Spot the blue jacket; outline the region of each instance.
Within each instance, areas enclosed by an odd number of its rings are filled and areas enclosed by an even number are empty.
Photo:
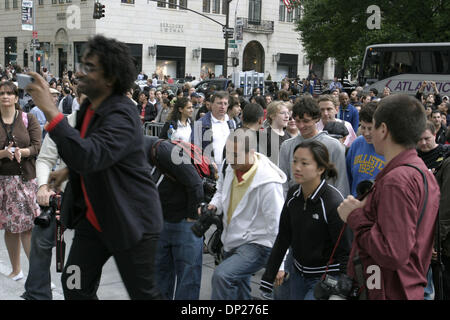
[[[347,121],[352,124],[352,126],[355,132],[359,131],[358,130],[359,124],[359,114],[357,109],[351,104],[350,104],[344,109],[341,105],[339,108],[339,112],[338,117],[339,119]]]
[[[118,95],[111,95],[100,104],[92,118],[84,138],[80,138],[80,130],[86,111],[90,104],[87,98],[81,106],[77,116],[76,127],[72,128],[65,119],[59,122],[49,134],[56,144],[60,155],[69,169],[69,182],[65,190],[62,208],[62,221],[65,226],[72,228],[86,216],[86,206],[81,187],[81,177],[83,178],[86,191],[102,231],[100,235],[108,249],[113,253],[131,248],[137,244],[145,234],[158,234],[162,229],[162,211],[159,195],[151,176],[151,168],[147,162],[142,131],[142,126],[134,104],[126,96]]]

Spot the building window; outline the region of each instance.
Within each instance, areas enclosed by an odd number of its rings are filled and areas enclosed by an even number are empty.
[[[226,10],[227,12],[227,4],[228,0],[223,0],[222,3],[222,14],[226,15],[227,14]]]
[[[249,0],[249,19],[248,17],[249,23],[257,24],[260,24],[261,20],[261,0]]]
[[[158,1],[157,3],[157,7],[161,7],[165,8],[166,6],[165,1]]]
[[[299,4],[296,8],[295,6],[294,15],[294,19],[297,21],[301,19],[301,8]]]
[[[285,8],[286,10],[283,0],[280,0],[279,7],[279,21],[284,22],[285,20]]]
[[[212,13],[220,14],[220,7],[221,1],[219,0],[212,0],[213,2]]]
[[[62,4],[64,3],[64,0],[59,0],[59,3]]]
[[[175,9],[177,8],[176,6],[177,0],[168,0],[169,4],[169,8]]]
[[[203,0],[203,12],[209,13],[211,8],[211,0]]]
[[[187,0],[180,0],[179,3],[179,5],[187,8]],[[181,7],[180,9],[182,9]]]
[[[39,4],[38,2],[39,5],[43,5],[44,3],[43,4],[44,0],[39,0]]]
[[[57,2],[57,0],[52,0],[52,4],[56,4]]]
[[[136,2],[133,0],[123,0],[120,2],[127,4],[133,4]]]
[[[18,8],[18,1],[17,0],[13,0],[13,8],[16,9]]]
[[[293,22],[294,15],[294,11],[292,10],[287,10],[286,21],[287,22]]]
[[[10,8],[9,4],[9,0],[5,0],[5,9],[9,9]]]

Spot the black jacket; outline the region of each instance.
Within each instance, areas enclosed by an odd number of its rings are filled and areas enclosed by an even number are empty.
[[[279,232],[269,258],[261,283],[266,289],[272,285],[287,249],[292,247],[295,268],[307,277],[319,277],[324,273],[334,247],[344,224],[337,212],[337,208],[344,199],[337,189],[329,185],[323,180],[319,186],[306,202],[298,185],[294,186],[289,190],[283,210],[280,217]],[[332,274],[345,273],[351,245],[350,232],[347,226],[341,239],[328,272]]]
[[[153,175],[159,177],[161,172],[166,173],[172,177],[170,178],[166,175],[158,187],[159,194],[161,199],[164,220],[173,223],[177,223],[186,218],[197,219],[198,217],[197,209],[199,204],[203,201],[204,195],[202,180],[193,165],[184,163],[179,164],[175,164],[172,159],[172,151],[175,147],[174,143],[164,140],[156,146],[154,160],[151,155],[152,147],[159,139],[155,137],[144,136],[146,154],[149,162],[153,167],[157,161],[157,168],[161,170],[157,172]]]
[[[150,174],[151,169],[145,156],[141,121],[136,113],[135,105],[126,96],[112,95],[105,100],[98,108],[92,118],[84,139],[79,136],[83,118],[90,103],[87,99],[82,105],[77,115],[76,127],[72,128],[66,120],[61,121],[50,133],[51,138],[55,141],[60,155],[69,168],[70,173],[69,182],[65,191],[62,210],[62,221],[67,227],[72,228],[86,215],[86,206],[81,187],[80,177],[83,177],[88,196],[102,231],[101,236],[109,250],[113,253],[131,248],[141,240],[144,234],[158,234],[162,229],[162,211],[159,196]]]
[[[156,104],[154,106],[152,103],[148,102],[145,107],[144,122],[149,122],[155,120],[157,116],[158,112]],[[136,106],[138,111],[138,114],[141,115],[142,108],[142,104],[138,103]]]

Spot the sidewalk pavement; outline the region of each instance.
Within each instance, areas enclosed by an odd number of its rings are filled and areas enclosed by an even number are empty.
[[[11,271],[11,267],[8,254],[4,240],[4,231],[0,229],[0,300],[23,300],[20,297],[24,291],[24,286],[28,272],[28,260],[22,248],[21,254],[21,262],[24,278],[15,282],[7,277]],[[121,279],[113,258],[110,258],[104,266],[98,294],[99,300],[129,300],[129,297]],[[200,294],[200,300],[210,300],[211,294],[211,278],[214,271],[214,260],[212,256],[208,254],[204,254],[203,259],[202,280]],[[53,300],[64,300],[60,279],[61,273],[56,273],[55,258],[55,249],[53,249],[53,255],[51,271],[52,282],[57,286],[53,291]],[[259,271],[252,279],[251,285],[252,289],[252,295],[259,298],[259,281],[263,271]],[[66,230],[65,234],[66,248],[66,255],[69,251],[73,236],[73,230]],[[214,230],[209,229],[207,236]]]

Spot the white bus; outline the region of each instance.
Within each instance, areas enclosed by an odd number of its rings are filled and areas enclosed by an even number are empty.
[[[435,81],[441,96],[450,95],[450,42],[447,43],[378,44],[367,47],[363,61],[362,69],[358,73],[358,79],[359,85],[363,87],[365,94],[371,88],[376,88],[381,96],[385,87],[388,87],[392,93],[403,93],[411,95],[415,95],[424,80],[428,82]],[[424,91],[425,93],[433,91],[429,82]]]

